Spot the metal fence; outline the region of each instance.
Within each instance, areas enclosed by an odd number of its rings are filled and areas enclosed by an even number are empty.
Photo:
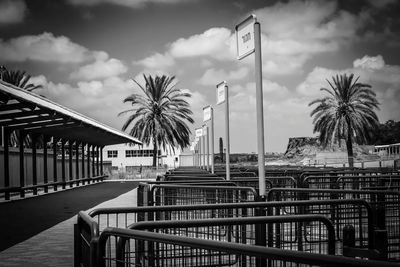
[[[267,199],[270,201],[277,200],[284,201],[309,200],[336,199],[362,199],[368,202],[375,211],[376,215],[376,224],[378,228],[387,230],[388,238],[388,255],[390,260],[396,261],[400,261],[400,192],[377,190],[353,190],[331,189],[301,189],[279,188],[273,188],[268,192]],[[352,210],[348,211],[345,206],[340,209],[342,210],[338,210],[336,216],[348,217],[356,220],[358,219],[357,214]]]

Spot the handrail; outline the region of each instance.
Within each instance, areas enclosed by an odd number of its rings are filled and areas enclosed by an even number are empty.
[[[181,246],[186,246],[192,248],[214,250],[234,254],[252,256],[266,260],[279,260],[321,266],[329,266],[334,267],[338,266],[345,267],[398,267],[399,265],[395,263],[381,261],[367,260],[362,260],[340,256],[313,254],[306,252],[288,250],[243,244],[193,238],[136,230],[116,228],[110,227],[105,229],[100,236],[98,240],[99,254],[98,253],[99,266],[105,266],[104,259],[107,240],[110,236],[116,236],[129,239],[143,240],[162,243],[173,244]]]

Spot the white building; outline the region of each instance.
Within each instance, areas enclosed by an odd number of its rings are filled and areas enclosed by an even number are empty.
[[[105,146],[103,150],[103,160],[106,162],[111,162],[112,170],[119,170],[128,172],[141,167],[152,166],[153,162],[153,146],[141,146],[129,144],[119,144],[115,145]],[[171,149],[167,151],[159,150],[158,153],[158,166],[173,168],[179,165],[179,160],[180,150],[175,148],[175,154]]]

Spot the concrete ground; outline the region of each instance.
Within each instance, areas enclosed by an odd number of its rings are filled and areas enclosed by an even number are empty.
[[[73,266],[73,226],[76,221],[76,215],[71,217],[41,232],[26,240],[4,250],[0,252],[0,266],[8,267],[21,266]],[[126,182],[118,187],[125,187],[127,192],[114,198],[87,209],[89,211],[95,208],[104,207],[136,206],[136,198],[137,194],[136,189],[132,189],[133,185],[132,182]],[[102,183],[111,190],[114,186],[107,183]],[[27,219],[24,227],[30,228],[29,218]],[[45,216],[41,220],[46,221]],[[84,194],[85,190],[81,192]],[[74,214],[78,213],[74,211]]]

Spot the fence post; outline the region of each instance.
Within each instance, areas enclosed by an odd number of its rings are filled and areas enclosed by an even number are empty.
[[[255,237],[256,237],[255,241],[255,245],[260,246],[264,246],[265,248],[267,244],[266,241],[266,228],[265,224],[256,224],[255,227]],[[266,216],[266,211],[262,208],[255,208],[255,216]],[[256,262],[256,266],[259,267],[263,267],[267,265],[266,260],[264,259],[257,259]],[[265,195],[261,195],[263,196],[258,196],[256,201],[261,202],[267,201]]]
[[[379,260],[382,260],[387,261],[388,259],[388,239],[387,230],[375,230],[374,233],[374,248],[378,250],[379,252]]]
[[[354,248],[355,246],[355,228],[351,225],[346,225],[343,229],[343,256],[351,257],[350,253],[349,248]]]

